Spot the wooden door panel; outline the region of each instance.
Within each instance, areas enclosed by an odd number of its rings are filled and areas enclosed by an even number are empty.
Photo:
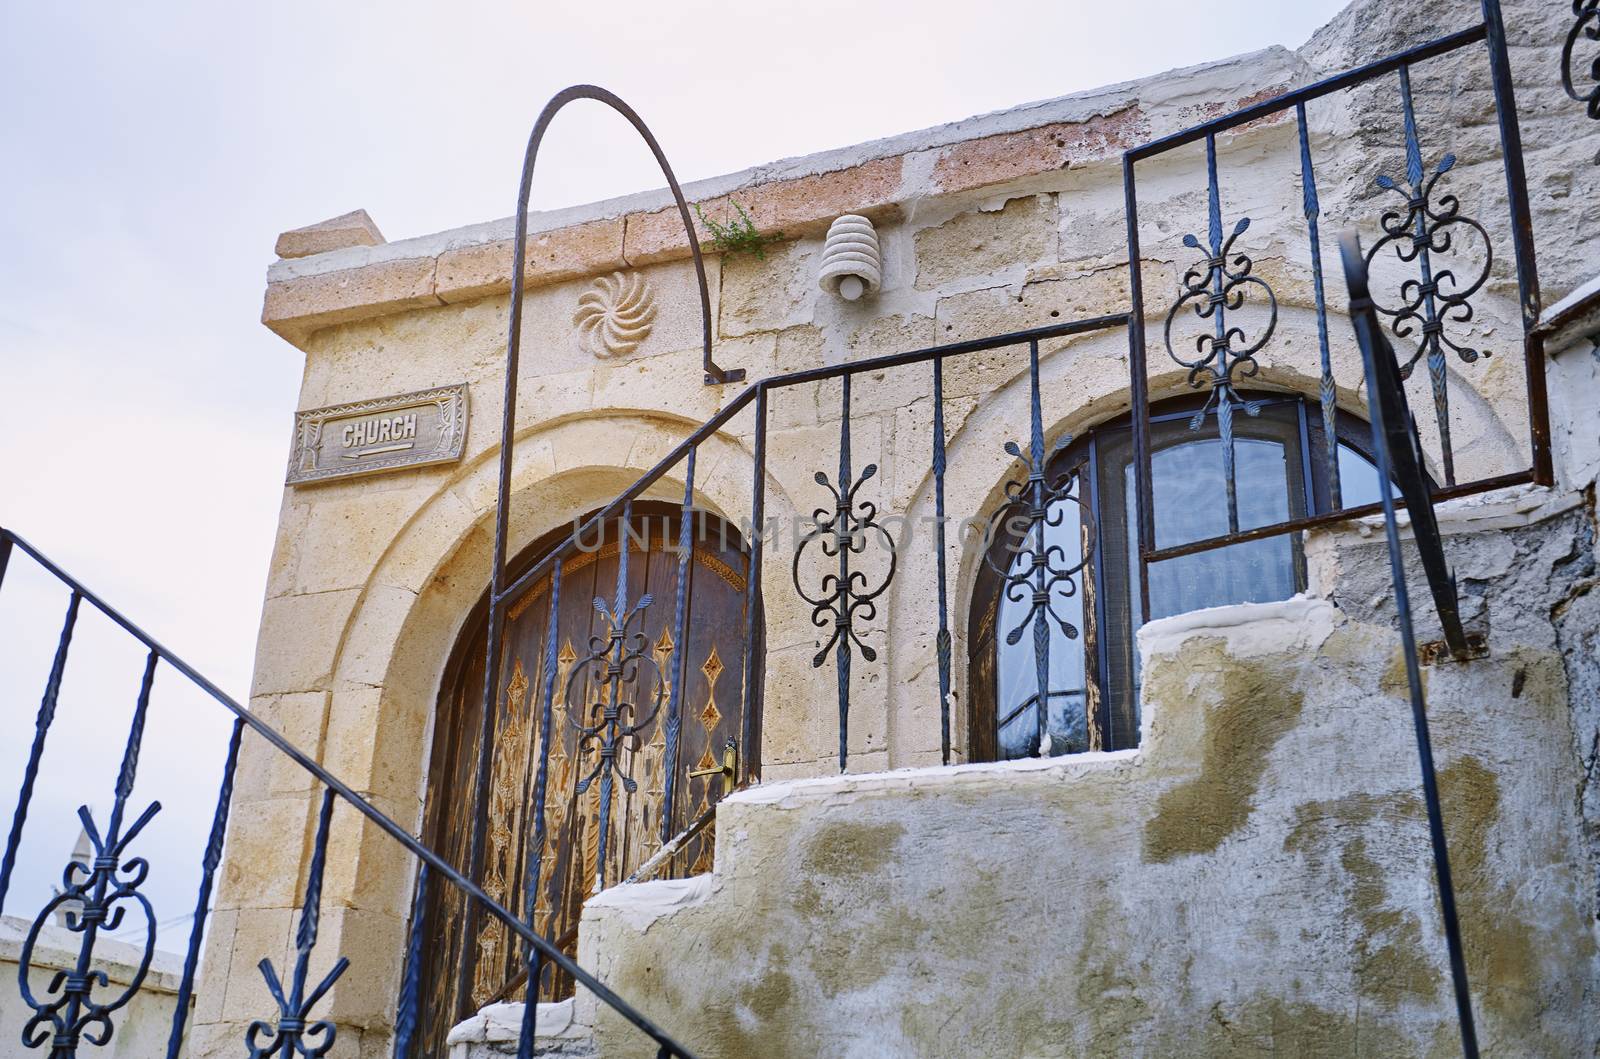
[[[669,836],[682,830],[721,797],[719,777],[687,779],[688,770],[719,765],[723,743],[742,734],[742,668],[748,623],[744,614],[746,559],[735,535],[707,517],[692,554],[677,762],[665,761],[667,722],[675,660],[673,621],[678,580],[677,521],[660,515],[636,517],[628,554],[628,606],[652,596],[630,631],[644,637],[645,657],[624,676],[620,699],[638,704],[637,721],[650,714],[660,680],[661,706],[617,752],[604,863],[599,860],[600,779],[580,793],[577,787],[599,762],[597,741],[579,738],[585,707],[606,701],[605,675],[593,668],[571,679],[585,658],[604,648],[608,626],[595,601],[614,606],[620,553],[615,526],[599,549],[570,556],[563,562],[544,821],[545,841],[539,860],[534,929],[574,951],[582,904],[603,878],[607,887],[625,878],[660,848],[667,771],[676,773]],[[508,608],[501,657],[501,686],[496,699],[481,868],[474,876],[489,895],[520,915],[527,897],[546,667],[550,584],[546,577]],[[418,1055],[443,1056],[448,1028],[480,1007],[509,993],[521,997],[522,944],[494,917],[471,915],[457,892],[436,885],[428,899],[424,978],[431,997]],[[481,727],[485,622],[471,623],[440,695],[425,815],[426,840],[454,864],[465,865],[477,808],[472,804]],[[715,839],[709,828],[678,851],[656,877],[695,875],[710,869]],[[569,995],[572,984],[546,972],[539,986],[542,1000]],[[463,944],[470,949],[465,978],[459,972]]]

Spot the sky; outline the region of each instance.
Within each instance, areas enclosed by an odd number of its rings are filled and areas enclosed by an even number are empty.
[[[724,0],[599,0],[585,4],[292,0],[255,4],[89,1],[3,4],[0,8],[0,284],[0,524],[19,532],[236,697],[246,697],[303,356],[258,323],[266,270],[278,232],[364,207],[391,241],[510,215],[528,127],[547,97],[572,82],[599,83],[635,105],[685,182],[1266,47],[1300,44],[1344,5],[1340,0],[1271,1],[1231,19],[1176,0],[1113,4],[1075,0],[735,3]],[[103,824],[143,660],[126,638],[86,612],[75,645],[7,913],[32,917],[78,835],[73,809],[86,800]],[[159,797],[165,807],[135,846],[156,864],[149,887],[163,923],[188,910],[227,733],[226,718],[169,670],[158,675],[133,812]],[[0,591],[0,821],[8,820],[67,597],[17,560]],[[660,186],[655,164],[621,119],[595,103],[564,110],[546,140],[532,198],[535,210],[565,206]]]

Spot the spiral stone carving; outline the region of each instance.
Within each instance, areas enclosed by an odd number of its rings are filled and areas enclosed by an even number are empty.
[[[849,300],[855,300],[863,295],[876,293],[881,287],[882,277],[881,250],[872,222],[864,216],[846,214],[836,219],[831,225],[825,242],[819,279],[821,289]]]
[[[649,284],[640,273],[617,273],[597,279],[591,289],[581,296],[573,318],[582,347],[598,358],[614,358],[632,353],[644,342],[651,332],[657,309]]]

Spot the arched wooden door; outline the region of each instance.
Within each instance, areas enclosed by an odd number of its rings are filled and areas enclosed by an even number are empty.
[[[689,615],[676,763],[665,761],[668,705],[674,671],[673,619],[678,577],[679,509],[639,503],[628,536],[628,597],[631,605],[650,595],[639,627],[662,679],[660,709],[619,752],[616,771],[634,781],[632,792],[619,779],[613,785],[604,863],[600,864],[600,782],[577,789],[598,763],[598,746],[581,739],[577,724],[583,705],[603,696],[581,663],[608,628],[596,600],[610,607],[616,594],[622,534],[618,521],[563,561],[545,814],[546,836],[535,903],[535,929],[573,954],[582,902],[598,888],[624,880],[662,846],[665,775],[672,768],[676,776],[668,836],[682,831],[721,797],[719,777],[689,778],[689,771],[716,767],[726,742],[742,735],[747,558],[737,531],[712,515],[698,516],[689,577]],[[486,813],[482,870],[474,874],[488,894],[516,913],[525,908],[533,818],[549,614],[550,578],[538,579],[507,613],[486,807],[472,805],[480,733],[486,628],[482,605],[462,636],[440,692],[425,810],[425,841],[454,864],[465,866],[476,810]],[[493,917],[469,915],[465,900],[450,887],[433,886],[427,902],[423,982],[432,991],[417,1055],[442,1058],[449,1028],[488,1002],[522,996],[522,942]],[[715,833],[709,827],[686,843],[653,877],[680,877],[710,871]],[[657,668],[643,664],[624,680],[623,697],[641,704],[641,716],[655,701]],[[541,1000],[569,995],[572,984],[547,969],[540,984]],[[567,535],[530,548],[512,569],[527,569]],[[469,947],[465,976],[460,972],[462,945]]]

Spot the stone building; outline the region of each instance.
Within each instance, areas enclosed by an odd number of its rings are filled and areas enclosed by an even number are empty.
[[[683,192],[724,235],[702,225],[714,362],[745,382],[707,383],[698,279],[679,213],[665,190],[530,217],[506,542],[513,577],[488,727],[483,693],[514,232],[511,219],[390,243],[363,212],[283,234],[268,274],[263,321],[306,357],[297,434],[263,612],[250,705],[255,714],[519,915],[693,1053],[708,1056],[1446,1055],[1459,1043],[1381,517],[1319,518],[1377,501],[1369,405],[1336,242],[1351,227],[1374,252],[1373,283],[1416,308],[1389,336],[1418,366],[1407,382],[1467,623],[1488,653],[1423,670],[1469,980],[1484,1051],[1504,1056],[1593,1054],[1598,1047],[1594,763],[1600,732],[1594,481],[1600,461],[1596,127],[1561,85],[1566,6],[1519,0],[1504,7],[1542,303],[1522,312],[1500,115],[1478,4],[1453,1],[1427,11],[1359,0],[1311,40],[695,183]],[[337,1025],[333,1055],[389,1056],[408,966],[423,998],[416,1056],[514,1054],[526,973],[521,939],[435,874],[420,902],[416,857],[343,803],[328,833],[312,984],[342,955],[352,963],[312,1013]],[[250,1023],[277,1010],[256,963],[291,967],[320,816],[317,781],[252,731],[245,738],[187,1047],[191,1056],[236,1055]],[[540,1047],[567,1054],[655,1055],[655,1043],[544,962]],[[617,594],[644,640],[620,681],[638,706],[612,757],[585,665],[605,655]],[[1398,68],[1161,150],[1144,146],[1458,30],[1462,40]],[[1289,521],[1308,526],[1141,564],[1141,487],[1155,508],[1146,553]],[[995,521],[1038,464],[1051,527]],[[661,460],[667,468],[584,547],[561,543]],[[865,547],[841,557],[806,536],[813,517],[852,520]],[[1413,596],[1421,640],[1441,632],[1413,554]],[[1037,614],[1030,540],[1061,570]],[[1137,174],[1136,269],[1131,272],[1125,164]],[[1450,231],[1418,259],[1412,224]],[[948,346],[939,355],[848,370],[872,359]],[[1131,356],[1129,309],[1144,316],[1143,358]],[[731,751],[735,791],[716,772]]]

